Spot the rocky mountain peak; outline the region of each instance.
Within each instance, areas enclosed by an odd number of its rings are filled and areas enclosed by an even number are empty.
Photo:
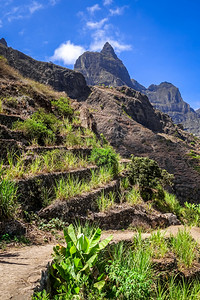
[[[128,72],[122,61],[118,58],[114,51],[113,47],[107,42],[106,42],[101,52],[90,52],[88,51],[82,54],[77,60],[74,66],[74,70],[82,73],[84,76],[88,85],[99,85],[103,84],[107,86],[121,86],[126,85],[133,88],[133,84],[132,83]]]
[[[1,38],[0,41],[0,43],[7,47],[8,47],[6,40],[3,38]]]
[[[117,55],[115,53],[113,47],[108,43],[110,42],[106,42],[103,48],[100,53],[108,57],[111,56],[115,59],[117,59]]]

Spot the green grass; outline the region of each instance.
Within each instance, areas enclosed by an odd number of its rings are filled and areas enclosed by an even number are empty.
[[[81,181],[78,177],[75,178],[71,176],[70,176],[66,179],[62,179],[58,182],[57,182],[55,190],[56,198],[57,199],[61,200],[66,200],[77,195],[80,195],[85,192],[89,192],[91,190],[95,188],[97,188],[107,183],[112,179],[112,175],[111,171],[106,169],[102,167],[100,170],[96,171],[92,170],[92,176],[90,181],[82,179]]]
[[[98,197],[96,201],[97,201],[98,208],[100,212],[104,212],[110,208],[114,206],[115,201],[116,197],[116,194],[113,192],[111,192],[107,195],[103,194],[105,193],[103,192],[102,191],[101,196]]]
[[[142,203],[142,198],[141,198],[139,190],[135,188],[132,188],[125,196],[125,198],[126,202],[132,205],[134,205]]]
[[[2,177],[2,164],[0,167],[0,220],[12,218],[14,218],[17,212],[18,205],[17,200],[17,187],[14,182],[13,183],[10,179]]]
[[[72,153],[62,150],[56,149],[52,151],[48,151],[44,154],[39,155],[33,158],[32,162],[28,164],[24,164],[23,156],[19,157],[12,153],[8,153],[8,166],[3,173],[5,177],[14,178],[18,178],[29,177],[35,175],[44,173],[59,172],[63,172],[83,167],[87,167],[89,163],[87,159],[81,156],[77,156]]]
[[[174,237],[171,237],[171,243],[173,251],[174,251],[178,258],[179,262],[183,264],[184,266],[189,267],[192,265],[197,256],[197,244],[193,239],[189,232],[188,232],[185,227],[184,230],[178,230],[178,234]]]
[[[106,268],[108,275],[109,281],[109,285],[111,290],[110,294],[110,298],[113,299],[150,299],[152,288],[153,278],[152,280],[151,258],[151,254],[148,248],[143,246],[144,244],[141,239],[141,235],[138,235],[135,239],[135,244],[133,249],[128,248],[122,243],[113,246],[113,247],[110,251],[112,259],[110,264]]]
[[[182,281],[177,281],[177,277],[171,277],[166,283],[161,285],[159,282],[157,286],[156,296],[157,297],[153,299],[162,300],[199,300],[200,298],[200,283],[198,280],[194,280],[190,282],[186,282],[183,278]]]
[[[159,230],[157,230],[157,232],[151,234],[151,236],[149,240],[150,244],[150,248],[152,253],[152,256],[156,258],[164,257],[167,252],[169,251],[167,243],[165,237],[164,239],[164,234]]]
[[[3,113],[3,104],[1,99],[0,102],[0,113]]]

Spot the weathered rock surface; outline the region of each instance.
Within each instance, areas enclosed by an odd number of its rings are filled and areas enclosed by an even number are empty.
[[[10,66],[14,67],[17,70],[25,77],[27,77],[37,81],[41,83],[47,84],[51,86],[58,91],[63,91],[67,93],[69,97],[74,98],[83,98],[89,93],[89,89],[86,84],[84,77],[79,73],[74,71],[54,64],[50,62],[41,62],[34,59],[22,53],[7,46],[6,42],[3,40],[1,40],[0,45],[0,55],[4,56],[7,60]]]
[[[88,51],[82,54],[77,60],[74,66],[74,70],[81,72],[84,76],[86,80],[88,85],[95,85],[104,84],[110,86],[120,86],[125,85],[133,87],[130,77],[126,68],[123,64],[121,60],[117,57],[111,45],[107,42],[104,46],[101,52],[90,52]]]
[[[184,102],[181,96],[179,89],[172,84],[167,82],[163,82],[158,85],[151,85],[148,89],[142,90],[148,97],[153,106],[163,112],[169,115],[176,124],[183,124],[184,129],[200,137],[200,115],[192,109],[188,103]]]
[[[114,147],[124,156],[128,157],[132,154],[139,156],[148,156],[158,162],[160,167],[164,168],[175,176],[174,184],[174,191],[181,202],[188,201],[199,202],[200,196],[200,174],[194,170],[190,163],[188,154],[192,148],[191,143],[196,143],[192,136],[182,130],[176,125],[174,125],[170,117],[165,114],[155,110],[149,102],[147,97],[136,91],[125,86],[114,89],[101,87],[92,87],[92,92],[84,104],[87,104],[94,116],[97,126],[97,131],[104,134]]]

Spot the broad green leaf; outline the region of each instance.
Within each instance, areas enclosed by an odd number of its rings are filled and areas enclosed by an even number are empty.
[[[70,249],[70,253],[72,256],[75,252],[76,254],[76,250],[77,251],[75,246],[73,245]]]
[[[68,227],[68,235],[73,242],[76,247],[77,241],[76,234],[74,229],[73,224],[70,224]]]
[[[87,237],[82,233],[81,233],[78,238],[77,243],[77,248],[78,250],[83,252],[85,253],[88,247],[89,243],[89,241]]]
[[[78,294],[79,294],[80,289],[81,288],[77,287],[75,288],[74,289],[75,293]]]
[[[81,270],[82,266],[82,263],[80,258],[74,258],[74,263],[76,268],[80,268]]]
[[[87,253],[90,253],[91,249],[96,246],[99,242],[101,237],[101,230],[102,229],[98,228],[97,229],[90,240],[89,241],[89,248],[87,249]]]
[[[99,249],[101,250],[105,248],[113,238],[112,234],[111,236],[110,236],[99,243]]]
[[[94,285],[95,289],[96,287],[100,292],[101,290],[104,286],[105,285],[105,281],[103,280],[100,281],[95,283]]]
[[[84,268],[80,270],[83,271],[87,269],[89,266],[89,268],[92,267],[94,262],[97,257],[97,253],[95,254],[91,257],[90,258],[86,263],[84,267],[82,267]]]

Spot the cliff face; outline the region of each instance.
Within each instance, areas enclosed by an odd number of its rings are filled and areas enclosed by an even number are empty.
[[[173,120],[177,124],[183,124],[184,129],[200,137],[200,118],[199,114],[192,109],[188,103],[184,102],[181,96],[179,89],[170,83],[164,82],[159,85],[152,85],[147,89],[143,90],[143,93],[145,93],[154,107],[169,115]]]
[[[58,91],[65,91],[69,97],[74,98],[84,98],[88,94],[89,90],[86,84],[86,82],[82,74],[66,68],[56,65],[52,63],[44,62],[37,61],[30,57],[18,51],[8,47],[4,39],[0,39],[0,55],[4,56],[7,60],[10,66],[13,67],[20,72],[23,76],[51,86]]]
[[[133,86],[130,77],[126,68],[123,64],[121,60],[117,57],[111,45],[107,42],[100,53],[96,52],[86,52],[81,55],[77,60],[74,66],[74,70],[80,72],[84,75],[88,85],[96,85],[103,84],[107,86],[120,86],[125,85],[129,86],[133,88]]]

